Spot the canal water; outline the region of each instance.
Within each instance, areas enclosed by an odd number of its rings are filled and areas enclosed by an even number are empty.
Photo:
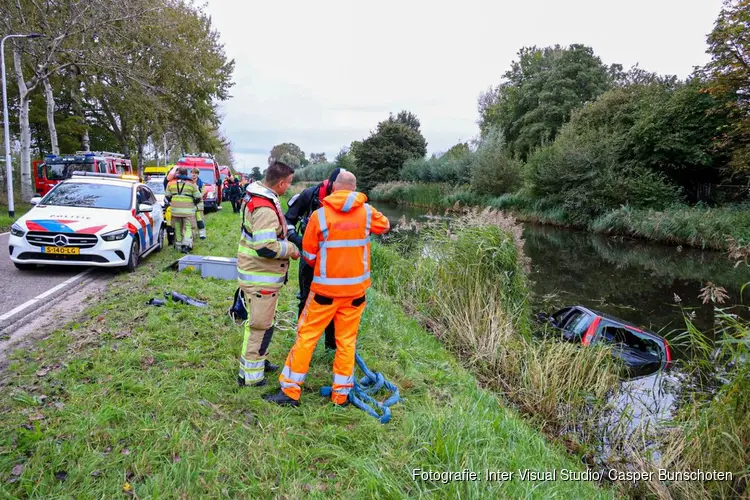
[[[710,282],[725,289],[729,299],[717,306],[744,317],[750,316],[741,296],[742,285],[750,282],[750,267],[743,264],[738,267],[722,253],[660,245],[623,238],[617,238],[555,227],[528,224],[524,227],[525,253],[531,260],[532,300],[534,312],[551,312],[564,306],[583,305],[645,327],[669,339],[674,359],[683,359],[692,355],[686,345],[673,341],[685,328],[685,313],[698,329],[711,335],[715,320],[714,303],[704,304],[700,296],[702,288]],[[679,370],[679,362],[677,368],[623,381],[624,387],[616,407],[632,416],[622,431],[668,418],[674,409],[676,395],[685,377]],[[429,210],[374,202],[375,206],[387,216],[394,226],[401,217],[425,221]],[[612,421],[606,425],[622,425],[616,410]],[[745,303],[750,303],[750,297],[745,296]]]

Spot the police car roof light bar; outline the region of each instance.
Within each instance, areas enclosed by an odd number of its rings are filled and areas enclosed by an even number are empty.
[[[107,178],[123,180],[137,180],[137,176],[127,176],[127,177],[122,174],[102,173],[96,172],[80,171],[76,171],[71,174],[71,176],[79,176],[101,178]]]

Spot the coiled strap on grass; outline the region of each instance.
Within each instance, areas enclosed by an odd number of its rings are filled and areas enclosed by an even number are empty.
[[[380,423],[384,424],[390,421],[391,415],[389,407],[396,403],[400,400],[399,390],[395,385],[385,379],[381,372],[374,372],[369,369],[358,353],[355,353],[355,360],[357,365],[365,375],[357,381],[354,381],[354,386],[348,396],[349,401],[359,408],[380,421]],[[372,396],[384,388],[392,394],[382,403],[377,400]],[[320,389],[320,394],[325,397],[330,397],[332,390],[332,386],[326,386]]]

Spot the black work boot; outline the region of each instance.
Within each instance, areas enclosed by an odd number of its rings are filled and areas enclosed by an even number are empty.
[[[282,406],[287,406],[298,407],[300,402],[289,397],[281,390],[277,391],[279,392],[274,393],[266,394],[262,396],[264,400]]]
[[[251,386],[258,387],[262,387],[267,385],[267,381],[265,378],[255,383],[251,384]],[[238,377],[237,381],[239,386],[244,387],[248,385],[243,377]]]
[[[269,372],[274,372],[278,370],[279,369],[279,365],[273,364],[271,363],[267,360],[265,360],[264,365],[264,372],[268,373]]]

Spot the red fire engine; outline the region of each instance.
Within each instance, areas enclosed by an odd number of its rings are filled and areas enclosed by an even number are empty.
[[[125,158],[123,154],[107,152],[87,152],[79,151],[72,155],[46,155],[43,162],[33,161],[33,171],[36,192],[42,196],[51,190],[59,182],[72,176],[73,172],[83,171],[100,173],[125,174],[133,174],[132,165],[130,159]]]

